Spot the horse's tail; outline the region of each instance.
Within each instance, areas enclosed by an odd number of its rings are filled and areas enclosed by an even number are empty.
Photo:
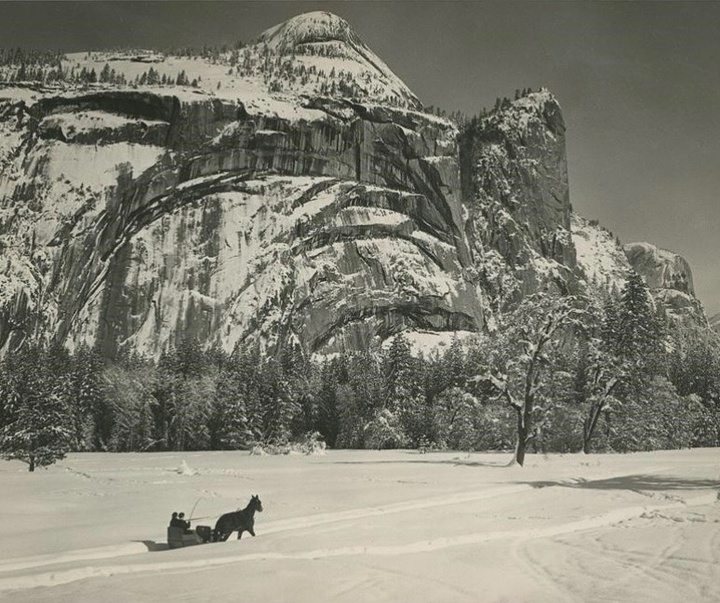
[[[217,542],[219,534],[220,534],[219,528],[223,520],[224,515],[223,514],[216,522],[214,527],[212,531],[212,540],[213,542]]]

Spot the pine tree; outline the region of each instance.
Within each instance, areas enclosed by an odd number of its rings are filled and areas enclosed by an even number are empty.
[[[4,402],[8,407],[5,423],[0,430],[0,455],[8,459],[18,459],[27,463],[30,471],[34,471],[36,467],[47,466],[63,458],[70,449],[71,433],[67,426],[67,410],[60,396],[54,391],[52,375],[47,368],[47,355],[41,347],[36,345],[30,345],[16,353],[14,361],[9,365],[9,370],[15,373],[10,379],[5,379]]]
[[[343,354],[323,363],[320,369],[320,385],[318,393],[318,413],[316,427],[330,447],[335,447],[340,433],[340,414],[338,400],[338,387],[348,383],[348,374],[347,357]]]
[[[655,312],[655,307],[647,287],[642,278],[633,271],[630,275],[621,293],[617,318],[617,339],[615,343],[615,350],[618,355],[634,363],[640,369],[653,369],[652,363],[656,361],[662,336],[661,328]]]
[[[348,360],[348,383],[352,390],[357,403],[354,412],[362,421],[367,421],[384,405],[386,398],[379,350],[368,348],[350,354]]]
[[[283,370],[282,364],[273,358],[268,358],[264,364],[262,374],[262,382],[263,386],[261,396],[264,412],[264,428],[263,433],[265,442],[275,445],[285,445],[291,440],[293,423],[299,413],[299,407],[292,395],[287,377]]]
[[[413,356],[409,340],[401,333],[395,336],[384,356],[383,363],[385,398],[384,408],[394,415],[398,417],[400,427],[408,443],[413,446],[417,446],[422,442],[428,441],[432,432],[432,425],[429,419],[425,393],[423,388],[425,375],[423,358]]]
[[[100,83],[107,83],[112,82],[113,79],[111,75],[111,69],[110,64],[106,62],[100,74],[99,79]]]
[[[430,430],[425,421],[426,417],[422,392],[422,375],[418,368],[418,361],[413,357],[409,341],[404,334],[400,333],[394,337],[384,357],[383,364],[385,401],[382,409],[398,419],[398,429],[402,431],[402,436],[395,439],[408,441],[411,445],[416,446],[422,438],[430,436]]]
[[[287,390],[287,394],[294,408],[293,419],[291,425],[291,432],[294,439],[315,431],[319,413],[317,373],[315,367],[304,352],[302,347],[296,339],[288,338],[279,351],[280,356],[279,360],[283,377]]]
[[[210,423],[211,445],[212,449],[247,449],[254,443],[255,439],[248,416],[248,403],[250,390],[252,386],[250,375],[252,368],[248,353],[236,349],[218,375],[215,391],[213,413]]]
[[[101,381],[103,362],[97,353],[83,344],[76,351],[72,356],[71,365],[72,369],[65,387],[66,402],[72,413],[74,433],[74,446],[76,450],[106,450],[112,435],[114,419],[112,409],[106,406]]]
[[[445,391],[451,388],[464,388],[468,377],[465,346],[459,339],[454,338],[450,346],[444,354],[435,353],[423,359],[421,370],[424,384],[423,388],[429,412],[429,407],[435,399]]]
[[[338,418],[338,433],[335,445],[339,448],[359,448],[363,446],[364,442],[364,438],[363,429],[366,423],[365,419],[360,414],[358,410],[360,403],[356,396],[354,389],[348,384],[338,384],[335,392],[335,396]]]
[[[152,67],[151,66],[147,74],[147,85],[156,85],[160,83],[160,77],[159,72]]]
[[[622,377],[612,393],[613,399],[612,410],[605,410],[606,436],[609,445],[618,450],[638,450],[653,446],[652,441],[659,442],[657,438],[652,437],[646,426],[662,411],[647,394],[653,390],[658,392],[658,404],[677,395],[671,384],[669,389],[664,382],[667,372],[666,332],[665,319],[661,308],[656,308],[647,286],[637,273],[631,272],[610,312],[606,314],[602,338],[609,357],[614,358]]]
[[[254,441],[253,435],[249,428],[248,423],[246,404],[241,383],[237,381],[236,376],[228,373],[221,373],[216,389],[216,409],[213,420],[217,422],[217,427],[211,430],[211,445],[213,449],[224,449],[237,450],[248,449]]]

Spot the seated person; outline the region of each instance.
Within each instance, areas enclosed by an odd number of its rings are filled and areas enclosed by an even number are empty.
[[[184,518],[185,516],[184,512],[180,512],[179,515],[179,520],[180,524],[179,525],[184,528],[186,533],[190,531],[190,521],[186,521]]]
[[[173,512],[169,527],[173,527],[186,528],[185,523],[182,519],[178,517],[178,513],[177,512]]]

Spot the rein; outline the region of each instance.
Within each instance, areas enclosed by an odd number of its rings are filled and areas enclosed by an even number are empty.
[[[209,519],[216,516],[204,516],[202,517],[198,517],[194,518],[194,521],[206,519]]]
[[[189,520],[190,521],[192,521],[193,517],[193,514],[198,504],[202,498],[202,495],[196,502],[192,509],[190,513]]]

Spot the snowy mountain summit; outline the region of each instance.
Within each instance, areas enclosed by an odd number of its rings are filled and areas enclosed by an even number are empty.
[[[290,52],[299,46],[308,44],[339,43],[358,48],[366,48],[363,42],[346,21],[338,16],[328,12],[316,11],[301,14],[268,29],[258,36],[257,41],[282,52]]]
[[[257,38],[256,43],[281,56],[292,56],[307,68],[315,68],[324,72],[330,79],[334,79],[369,99],[373,96],[388,99],[412,108],[420,108],[420,102],[414,94],[364,42],[345,20],[331,13],[318,11],[301,14],[265,31]]]

